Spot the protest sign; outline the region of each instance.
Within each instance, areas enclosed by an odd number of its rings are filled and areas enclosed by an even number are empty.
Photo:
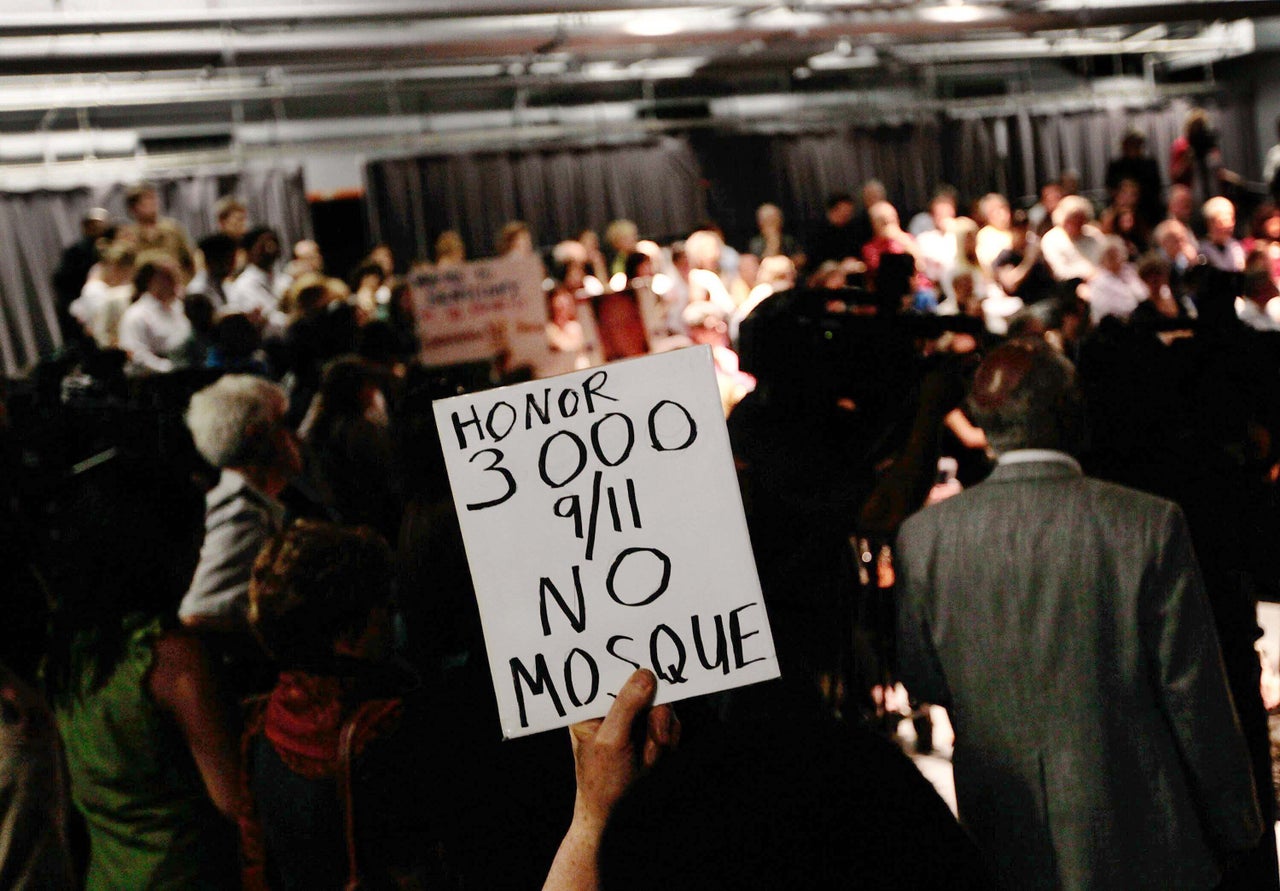
[[[423,364],[442,365],[489,359],[505,354],[509,366],[532,365],[536,369],[545,363],[548,351],[545,332],[547,316],[542,286],[543,268],[535,255],[502,257],[412,273],[409,280]]]
[[[650,668],[658,678],[658,704],[770,679],[779,673],[748,535],[709,347],[695,347],[505,388],[436,401],[434,411],[480,609],[504,737],[516,737],[604,715],[618,689],[636,667]]]

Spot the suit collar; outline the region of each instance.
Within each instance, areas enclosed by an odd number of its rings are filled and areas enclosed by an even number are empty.
[[[1012,450],[1000,456],[996,467],[988,478],[989,482],[1005,482],[1032,479],[1057,479],[1081,477],[1083,473],[1081,466],[1072,456],[1060,451],[1035,449]]]

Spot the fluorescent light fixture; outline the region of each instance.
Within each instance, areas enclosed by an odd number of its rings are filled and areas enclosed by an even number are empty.
[[[640,37],[653,37],[668,36],[686,29],[679,16],[675,11],[666,11],[643,14],[633,17],[624,26],[624,31],[629,34]]]
[[[977,5],[960,2],[923,7],[918,10],[919,17],[928,21],[939,23],[962,24],[997,18],[1000,14],[999,10]]]

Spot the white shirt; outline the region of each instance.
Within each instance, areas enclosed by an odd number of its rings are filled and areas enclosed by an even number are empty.
[[[1246,258],[1242,245],[1236,239],[1232,238],[1220,246],[1206,239],[1200,242],[1199,249],[1200,254],[1205,258],[1209,265],[1217,269],[1232,272],[1240,272],[1244,270]]]
[[[250,313],[258,309],[264,319],[277,309],[278,301],[273,289],[271,274],[254,265],[248,265],[227,289],[227,297],[228,309],[237,312]]]
[[[264,336],[282,334],[288,323],[288,317],[277,309],[279,301],[274,290],[272,274],[250,263],[226,289],[228,311],[250,314],[257,310],[265,326],[263,332]]]
[[[1126,263],[1121,267],[1121,271],[1118,275],[1102,268],[1089,284],[1091,321],[1096,324],[1104,317],[1111,315],[1127,320],[1140,303],[1148,297],[1148,289],[1139,277],[1132,265]]]
[[[166,306],[149,293],[145,293],[128,308],[121,319],[119,345],[130,354],[130,369],[133,374],[147,371],[163,373],[173,370],[173,364],[167,357],[191,335],[191,328],[180,299],[173,300]]]
[[[1061,227],[1055,226],[1043,235],[1040,243],[1042,256],[1058,281],[1066,281],[1077,278],[1087,280],[1095,274],[1097,264],[1102,252],[1102,239],[1095,234],[1097,230],[1091,226],[1084,227],[1079,238],[1073,240]]]

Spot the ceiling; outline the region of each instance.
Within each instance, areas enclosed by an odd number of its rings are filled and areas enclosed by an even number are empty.
[[[889,115],[960,102],[987,102],[1091,88],[1104,76],[1155,92],[1168,83],[1200,80],[1214,63],[1261,49],[1254,20],[1280,15],[1280,1],[1166,2],[1127,0],[799,0],[787,3],[740,0],[655,5],[634,0],[474,0],[464,3],[435,0],[348,0],[342,2],[195,0],[6,0],[0,17],[0,162],[11,167],[73,160],[236,152],[284,146],[376,151],[468,139],[493,140],[493,133],[589,130],[604,135],[714,119],[782,123],[846,114],[851,105]]]

